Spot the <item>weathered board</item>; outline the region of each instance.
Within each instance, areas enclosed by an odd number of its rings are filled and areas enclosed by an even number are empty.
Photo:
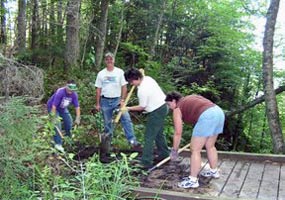
[[[268,154],[264,155],[258,154],[223,152],[219,152],[219,162],[218,164],[221,176],[217,179],[211,179],[209,185],[201,185],[201,187],[196,189],[184,189],[178,188],[176,183],[171,183],[169,190],[165,190],[159,184],[156,188],[152,185],[152,189],[145,187],[137,188],[133,188],[134,192],[138,194],[143,194],[150,197],[152,193],[156,197],[148,199],[152,199],[180,200],[185,199],[234,199],[238,200],[243,199],[251,200],[255,199],[260,200],[285,200],[285,156],[281,155],[272,155]],[[181,178],[182,174],[185,175],[189,174],[191,164],[189,160],[190,156],[190,151],[181,152],[180,156],[184,157],[179,164],[181,170],[182,166],[182,170],[172,172],[175,174],[169,174],[167,180],[161,180],[162,184],[167,184],[167,181],[174,181]],[[205,154],[203,152],[202,164],[201,168],[208,168],[208,163]],[[155,176],[151,178],[154,180]],[[177,177],[172,179],[170,177]]]

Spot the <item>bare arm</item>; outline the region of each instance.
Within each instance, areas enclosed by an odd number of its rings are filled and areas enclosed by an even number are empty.
[[[76,109],[75,107],[76,117],[80,117],[81,114],[80,107],[77,107]]]
[[[121,91],[122,89],[121,100],[125,100],[127,95],[127,85],[123,85]]]
[[[100,106],[101,92],[101,88],[97,88],[96,91],[96,110],[99,111],[100,110]]]
[[[173,148],[174,150],[178,150],[179,148],[180,143],[182,135],[183,127],[182,115],[180,110],[181,109],[177,108],[173,110],[173,118],[175,133],[174,131],[173,142]]]
[[[146,108],[138,105],[136,106],[128,107],[126,108],[130,111],[142,111]]]
[[[54,105],[52,105],[51,113],[54,114],[56,114],[56,106]]]

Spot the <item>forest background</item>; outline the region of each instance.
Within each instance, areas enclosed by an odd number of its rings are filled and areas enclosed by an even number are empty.
[[[100,115],[91,113],[95,105],[95,89],[94,84],[97,73],[105,66],[102,60],[104,53],[111,51],[116,55],[116,65],[125,70],[131,67],[144,68],[146,74],[152,76],[166,92],[176,90],[185,95],[196,93],[207,97],[222,107],[226,114],[226,124],[217,146],[218,150],[264,153],[285,153],[284,138],[285,115],[284,96],[284,62],[278,65],[273,61],[284,60],[284,24],[276,24],[276,20],[280,1],[257,0],[188,0],[102,0],[23,0],[13,1],[1,0],[0,60],[1,82],[0,92],[1,96],[0,119],[1,151],[5,159],[4,169],[9,170],[8,163],[15,166],[9,157],[18,158],[18,166],[37,158],[38,147],[48,149],[53,127],[49,124],[44,104],[53,92],[69,79],[75,79],[79,86],[79,95],[82,112],[82,124],[76,131],[74,140],[84,146],[98,145],[98,135],[102,130],[102,122]],[[144,115],[136,113],[132,115],[139,140],[143,142],[143,128]],[[119,128],[114,139],[114,144],[123,149],[127,145]],[[170,114],[165,129],[169,146],[171,146],[173,130]],[[185,127],[182,144],[188,142],[191,136],[191,127]],[[46,174],[40,179],[40,186],[43,187],[44,177],[49,177],[50,168],[46,168]],[[256,29],[262,34],[263,43],[256,40]],[[13,180],[8,175],[2,183],[4,185]],[[265,24],[256,24],[256,19],[264,19]],[[129,104],[135,104],[137,100],[134,94]],[[30,147],[33,140],[36,140],[37,147]],[[14,167],[10,167],[10,175],[15,174]],[[46,183],[47,191],[52,188],[51,183]],[[16,10],[11,9],[12,4],[17,6]],[[3,185],[3,191],[8,189]],[[31,158],[27,154],[36,156]],[[6,170],[3,174],[9,174]],[[39,185],[34,185],[36,189]]]

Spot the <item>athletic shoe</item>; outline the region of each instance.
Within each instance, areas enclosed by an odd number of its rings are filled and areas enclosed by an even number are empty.
[[[205,177],[209,177],[218,178],[220,177],[219,171],[217,169],[213,170],[214,169],[211,169],[203,171],[199,174]]]
[[[185,188],[185,189],[190,188],[195,188],[199,187],[199,184],[198,179],[194,180],[194,178],[190,176],[188,177],[183,178],[183,181],[179,183],[178,182],[178,187]]]
[[[57,144],[56,143],[54,147],[56,147],[54,148],[63,153],[65,152],[63,147],[61,146],[63,145]]]

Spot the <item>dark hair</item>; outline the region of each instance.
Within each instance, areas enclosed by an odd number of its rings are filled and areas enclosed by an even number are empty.
[[[142,73],[137,69],[135,68],[131,68],[127,70],[124,74],[125,79],[129,82],[132,82],[134,80],[138,80],[142,78],[143,78],[143,77]]]
[[[73,80],[69,80],[65,83],[70,84],[75,84],[77,83]]]
[[[165,100],[166,101],[172,101],[173,99],[177,101],[177,102],[183,97],[179,92],[173,91],[168,93],[167,94]]]

